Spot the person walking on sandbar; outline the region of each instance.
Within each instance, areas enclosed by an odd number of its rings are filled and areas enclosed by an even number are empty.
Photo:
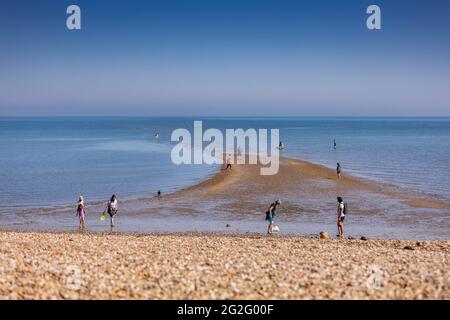
[[[231,171],[232,165],[231,153],[230,155],[229,153],[226,159],[226,166],[225,170],[226,170],[230,169]]]
[[[341,174],[342,168],[340,164],[341,163],[337,163],[337,165],[336,169],[337,175],[339,180],[341,178]]]

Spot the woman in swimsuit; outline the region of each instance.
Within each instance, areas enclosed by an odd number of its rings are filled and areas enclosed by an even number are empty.
[[[80,196],[77,205],[77,212],[76,214],[79,218],[79,227],[80,231],[83,231],[85,226],[85,218],[86,214],[84,200],[83,196]]]

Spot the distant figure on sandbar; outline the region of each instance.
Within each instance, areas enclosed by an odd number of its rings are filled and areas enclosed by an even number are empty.
[[[109,214],[110,218],[110,224],[111,228],[114,228],[115,226],[114,221],[114,217],[117,213],[118,209],[118,203],[117,198],[115,194],[113,194],[110,200],[111,201],[108,201],[105,211]]]
[[[284,145],[282,141],[280,141],[279,144],[278,148],[279,150],[283,150],[284,149]]]
[[[231,154],[228,154],[226,161],[226,167],[225,169],[227,170],[232,168],[231,159]]]
[[[281,200],[277,200],[271,204],[268,209],[266,213],[266,221],[269,221],[268,230],[268,234],[273,234],[274,222],[276,215],[276,209],[278,205],[281,205]]]
[[[338,204],[337,211],[337,219],[338,235],[340,239],[343,239],[344,237],[344,221],[347,209],[347,205],[344,202],[342,198],[343,197],[337,197]]]
[[[341,178],[341,174],[342,168],[340,164],[341,163],[337,163],[337,165],[336,169],[337,175],[339,180]]]
[[[336,141],[334,138],[333,145],[334,150],[336,150],[337,146]]]
[[[161,192],[159,189],[157,193],[157,198],[160,199],[161,199]]]
[[[77,205],[77,211],[76,216],[78,216],[79,220],[79,227],[80,231],[83,231],[85,227],[85,218],[86,214],[84,200],[83,196],[80,196]]]

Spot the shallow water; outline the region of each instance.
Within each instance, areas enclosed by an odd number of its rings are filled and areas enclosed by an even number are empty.
[[[123,200],[145,198],[150,199],[159,190],[166,194],[203,180],[215,172],[218,168],[204,165],[176,166],[170,160],[171,144],[170,135],[175,128],[192,129],[194,120],[203,120],[204,131],[208,128],[279,128],[281,139],[286,145],[283,155],[304,159],[334,168],[337,161],[342,164],[344,174],[350,173],[374,180],[389,183],[448,201],[450,200],[450,118],[444,118],[251,118],[8,118],[0,118],[0,177],[3,183],[0,189],[0,223],[3,228],[73,229],[77,223],[72,211],[79,194],[83,194],[89,203],[102,202],[95,210],[100,210],[105,200],[114,192]],[[265,231],[265,224],[249,213],[229,217],[225,211],[212,214],[207,209],[209,204],[201,204],[208,214],[200,216],[194,214],[196,203],[188,203],[182,208],[173,208],[174,216],[167,212],[160,216],[153,214],[152,208],[157,209],[157,204],[142,204],[135,200],[129,208],[123,208],[118,231],[221,231],[233,230],[239,232]],[[447,238],[449,233],[432,225],[421,223],[415,227],[405,226],[400,234],[401,221],[409,210],[394,204],[389,206],[387,221],[393,221],[396,214],[403,214],[397,226],[367,225],[367,219],[354,217],[348,231],[373,236],[435,238]],[[284,232],[307,234],[316,232],[321,225],[334,225],[331,217],[312,214],[325,211],[306,199],[302,204],[311,208],[311,215],[279,217]],[[434,215],[436,210],[411,210],[411,219],[422,215]],[[92,218],[90,228],[101,231],[107,226]],[[440,219],[450,219],[450,213],[439,212]],[[333,138],[337,143],[337,149],[333,151]],[[132,215],[136,211],[146,213],[145,215]],[[226,228],[227,220],[233,228]],[[160,135],[157,140],[154,135],[157,131]],[[359,208],[365,204],[356,204]]]
[[[11,119],[1,118],[0,123],[0,161],[2,184],[0,195],[0,214],[10,214],[19,209],[34,207],[46,207],[77,202],[78,195],[83,195],[88,201],[103,200],[115,193],[122,198],[153,195],[159,190],[165,193],[173,191],[180,187],[195,183],[213,172],[216,168],[204,166],[193,166],[188,169],[173,165],[170,159],[169,135],[173,126],[178,127],[175,123],[162,119],[151,119],[143,120],[130,118],[124,119],[83,118]],[[156,131],[161,133],[159,140],[154,137]]]

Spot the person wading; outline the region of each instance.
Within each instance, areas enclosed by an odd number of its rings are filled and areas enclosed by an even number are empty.
[[[77,211],[76,215],[78,216],[79,220],[79,227],[80,231],[83,231],[85,227],[85,219],[86,215],[84,199],[83,196],[80,196],[77,205]]]
[[[344,202],[342,198],[343,197],[337,197],[338,204],[337,211],[337,219],[338,235],[340,239],[343,239],[344,237],[344,221],[347,209],[347,205]]]
[[[108,201],[105,211],[109,214],[110,218],[110,224],[111,228],[114,228],[115,226],[114,222],[114,218],[117,213],[118,209],[118,203],[116,195],[113,194],[110,200],[111,201]]]
[[[268,234],[272,234],[273,232],[274,221],[276,216],[276,209],[278,205],[281,205],[281,200],[277,200],[271,204],[268,209],[266,213],[266,221],[269,221],[268,230]]]

